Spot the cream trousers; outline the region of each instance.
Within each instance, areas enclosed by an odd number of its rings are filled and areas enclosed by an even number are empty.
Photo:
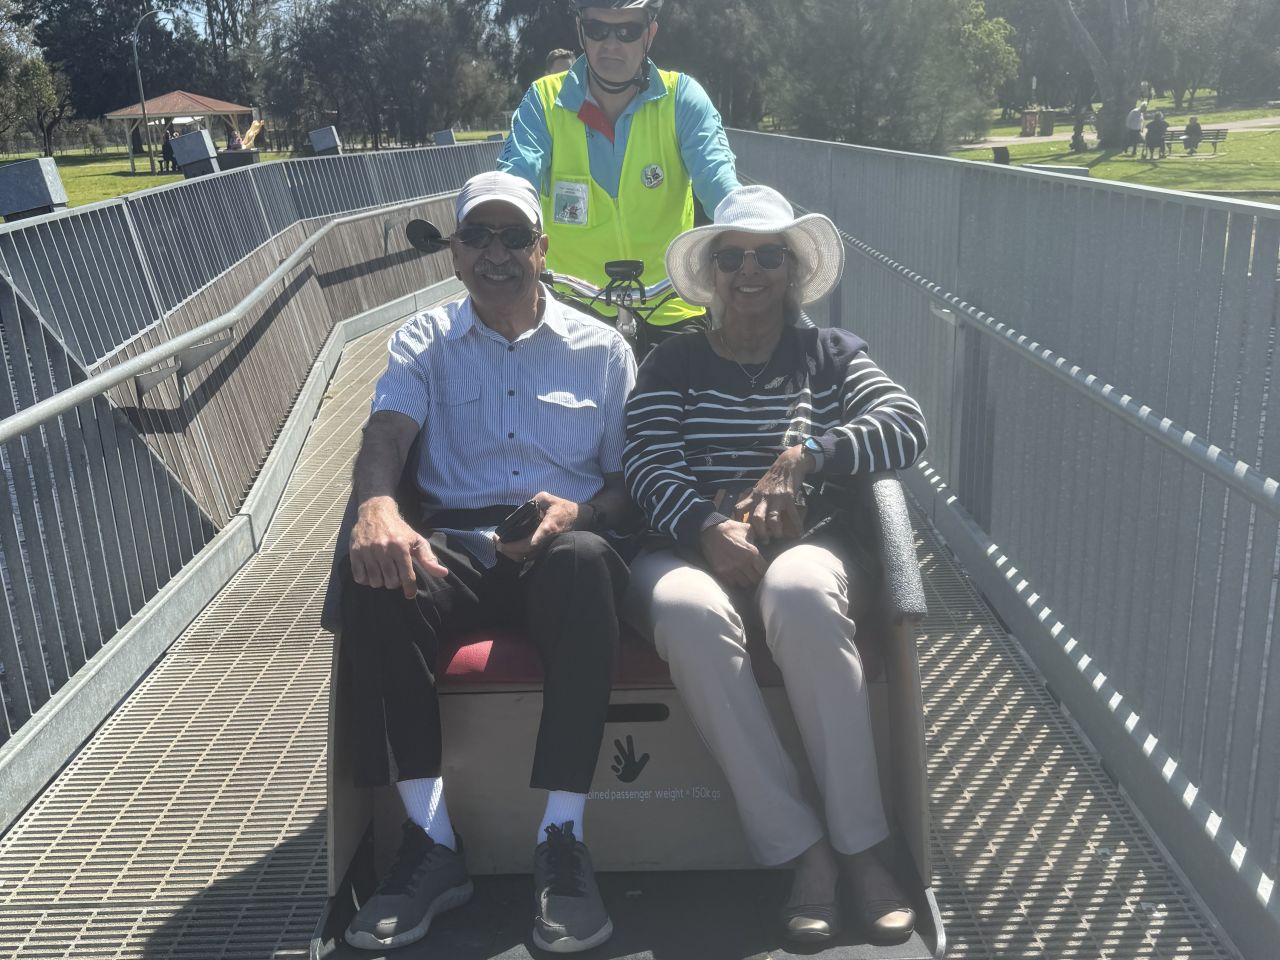
[[[634,626],[651,637],[702,736],[729,781],[753,857],[764,866],[789,862],[825,835],[838,853],[857,853],[883,840],[889,834],[881,799],[870,718],[869,694],[854,639],[855,618],[870,603],[868,576],[825,545],[804,542],[786,550],[771,563],[755,594],[770,652],[781,671],[790,704],[823,801],[822,816],[812,809],[801,791],[796,768],[779,739],[754,676],[746,644],[743,620],[722,585],[709,573],[666,549],[641,554],[633,563],[625,613]]]

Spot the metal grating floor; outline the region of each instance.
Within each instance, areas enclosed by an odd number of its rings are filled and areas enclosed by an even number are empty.
[[[304,958],[325,897],[324,755],[330,643],[317,624],[331,551],[347,493],[348,476],[374,379],[384,363],[386,330],[348,345],[264,545],[75,759],[0,841],[0,958]],[[933,793],[935,885],[953,958],[1231,958],[1104,772],[925,521],[915,521],[930,611],[920,646]]]

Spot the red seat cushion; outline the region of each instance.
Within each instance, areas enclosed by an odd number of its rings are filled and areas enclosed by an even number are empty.
[[[535,647],[521,632],[493,630],[473,632],[449,638],[441,651],[438,681],[441,689],[483,685],[540,686],[543,678],[542,664]],[[667,667],[651,644],[624,627],[614,682],[616,688],[673,687]],[[761,686],[781,686],[781,674],[761,642],[751,642],[753,670]],[[857,641],[868,678],[879,679],[882,674],[882,663],[867,635],[869,631],[859,630]]]
[[[534,686],[540,685],[543,678],[543,668],[536,648],[523,634],[515,631],[494,630],[473,632],[449,639],[441,651],[439,681],[441,687],[488,684]],[[614,683],[615,687],[673,687],[667,668],[650,643],[624,629]]]

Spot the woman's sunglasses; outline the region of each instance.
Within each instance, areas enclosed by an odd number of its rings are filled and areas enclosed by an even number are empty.
[[[725,247],[713,253],[712,258],[721,272],[734,273],[742,268],[747,254],[753,255],[759,267],[768,270],[777,269],[783,265],[789,252],[788,247],[778,244],[767,244],[754,249],[744,249],[736,247]]]
[[[582,19],[580,23],[583,34],[589,39],[596,42],[605,41],[611,33],[622,43],[631,43],[637,41],[648,31],[649,23],[635,22],[609,23],[594,19]]]
[[[465,246],[480,250],[487,249],[495,236],[499,239],[503,246],[510,250],[524,250],[534,245],[541,236],[539,232],[531,227],[519,225],[510,225],[496,228],[484,225],[474,224],[461,227],[455,232],[454,237]]]

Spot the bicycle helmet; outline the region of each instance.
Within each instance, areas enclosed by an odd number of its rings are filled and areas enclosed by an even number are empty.
[[[578,10],[593,8],[632,9],[644,10],[650,13],[651,17],[656,17],[663,7],[663,0],[577,0],[576,6]]]

